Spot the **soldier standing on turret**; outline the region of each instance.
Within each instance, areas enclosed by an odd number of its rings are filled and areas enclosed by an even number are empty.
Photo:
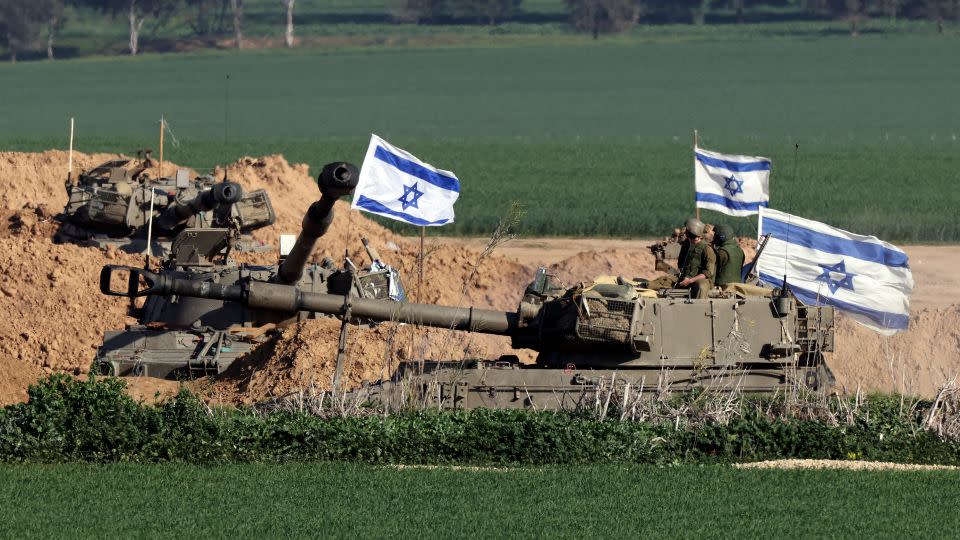
[[[679,276],[665,275],[647,283],[648,288],[657,290],[667,288],[692,288],[693,298],[708,298],[708,294],[713,285],[717,267],[716,254],[713,249],[704,239],[704,225],[699,219],[691,218],[686,222],[686,238],[682,244],[678,259],[680,271]]]
[[[730,283],[742,283],[741,275],[746,256],[736,241],[732,227],[725,225],[718,225],[715,230],[713,245],[716,252],[717,262],[717,269],[715,282],[718,287],[722,287]]]

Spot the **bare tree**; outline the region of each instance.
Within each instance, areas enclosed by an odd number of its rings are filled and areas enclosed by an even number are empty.
[[[736,20],[737,24],[742,24],[744,20],[743,16],[744,10],[744,0],[731,0],[731,7],[735,10],[736,16]]]
[[[54,51],[53,46],[56,33],[60,31],[64,24],[64,8],[65,10],[64,0],[39,0],[39,3],[43,5],[44,9],[47,13],[47,31],[46,50],[48,59],[54,60]]]
[[[691,12],[692,24],[700,26],[705,25],[707,12],[709,11],[710,4],[710,0],[694,0],[690,9]]]
[[[418,24],[422,22],[427,22],[435,20],[443,12],[444,6],[444,0],[389,0],[387,3],[394,19],[399,22],[408,22]]]
[[[522,0],[451,0],[450,5],[454,16],[461,17],[461,16],[474,17],[484,21],[490,25],[494,25],[517,12]]]
[[[635,26],[639,21],[642,11],[640,2],[636,0],[567,0],[571,23],[576,29],[590,32],[595,40],[601,33],[621,32]]]
[[[879,0],[879,6],[883,13],[891,21],[895,21],[899,12],[900,8],[901,0]]]
[[[861,20],[864,14],[864,7],[862,4],[862,0],[845,0],[846,14],[850,24],[850,35],[855,37],[859,35],[859,28]]]
[[[19,52],[29,49],[36,42],[46,18],[43,2],[32,0],[0,0],[0,40],[8,49],[10,62],[17,62]]]
[[[294,30],[293,15],[294,5],[296,0],[281,0],[286,9],[286,20],[285,41],[286,47],[290,48],[294,47]]]
[[[73,0],[76,4],[89,6],[116,16],[122,13],[126,16],[129,27],[129,48],[130,54],[135,56],[139,51],[139,43],[140,33],[146,20],[150,18],[158,18],[161,22],[174,12],[180,3],[180,0]]]
[[[233,14],[233,23],[237,50],[243,48],[242,24],[244,5],[244,0],[230,0],[230,2]]]

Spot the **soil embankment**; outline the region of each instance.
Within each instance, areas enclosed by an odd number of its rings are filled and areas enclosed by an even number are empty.
[[[51,219],[67,202],[63,183],[67,159],[66,152],[52,151],[35,154],[0,152],[0,213],[0,312],[7,318],[0,326],[0,404],[25,400],[27,386],[39,376],[56,371],[85,373],[104,331],[132,322],[121,299],[105,297],[98,292],[98,271],[103,264],[142,264],[142,257],[116,251],[54,244],[52,240],[57,224]],[[523,239],[504,245],[491,255],[480,257],[486,242],[476,239],[428,239],[423,291],[417,291],[416,241],[393,234],[339,202],[335,222],[315,253],[317,261],[327,255],[340,263],[346,250],[353,261],[366,261],[360,238],[370,238],[387,261],[400,269],[411,297],[421,302],[481,306],[513,311],[537,264],[547,266],[568,285],[601,274],[629,277],[654,277],[653,257],[645,247],[649,241],[574,239]],[[910,331],[885,339],[843,318],[837,326],[837,352],[829,359],[841,389],[894,390],[930,395],[944,379],[960,374],[960,292],[960,277],[950,270],[960,258],[960,247],[908,247],[917,285]],[[329,386],[340,326],[334,320],[317,320],[284,329],[278,337],[216,379],[198,384],[209,397],[229,402],[248,402],[305,388]],[[495,356],[512,352],[507,338],[430,330],[415,336],[412,327],[384,324],[374,328],[362,327],[350,329],[348,383],[378,378],[402,358],[452,359]],[[302,215],[319,194],[306,166],[287,163],[282,156],[243,158],[227,166],[229,177],[248,189],[267,188],[278,216],[276,226],[256,232],[260,239],[275,244],[280,232],[298,233]],[[142,398],[175,391],[176,383],[137,381],[132,393]],[[75,171],[118,156],[74,154]],[[257,262],[273,262],[274,254],[255,256]],[[533,358],[529,351],[518,351],[524,361]]]

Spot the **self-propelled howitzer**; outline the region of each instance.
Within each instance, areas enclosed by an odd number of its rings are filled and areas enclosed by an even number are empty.
[[[185,228],[234,228],[243,235],[233,246],[239,251],[264,251],[271,248],[250,237],[249,232],[274,224],[275,216],[268,194],[262,188],[245,194],[237,183],[225,181],[219,182],[211,175],[192,177],[189,171],[180,168],[173,177],[150,177],[155,164],[144,152],[141,161],[135,164],[130,160],[113,160],[84,172],[66,183],[68,202],[58,218],[60,225],[54,240],[98,247],[112,246],[130,252],[146,252],[149,238],[151,254],[161,256],[166,255],[173,239]]]
[[[801,387],[824,392],[833,382],[822,353],[833,350],[833,308],[803,305],[787,291],[739,285],[705,299],[690,299],[687,290],[647,290],[634,283],[614,278],[603,278],[568,289],[556,287],[542,268],[515,312],[354,298],[349,305],[351,317],[367,320],[392,321],[510,336],[514,347],[539,351],[535,365],[520,365],[515,356],[492,361],[427,363],[426,371],[413,374],[413,384],[397,385],[397,378],[370,387],[371,395],[384,400],[397,400],[399,389],[422,387],[422,394],[443,407],[568,407],[613,384],[628,385],[636,392],[705,388],[759,392],[771,392]],[[283,312],[309,311],[343,315],[346,306],[341,296],[312,292],[293,286],[248,279],[234,284],[196,283],[127,267],[105,266],[101,274],[101,290],[106,294],[129,297],[174,295],[184,297],[227,299],[253,309]],[[128,273],[125,290],[114,289],[120,272]],[[398,376],[411,372],[412,364],[401,364]]]
[[[338,161],[324,168],[316,181],[322,197],[310,207],[303,220],[303,229],[289,253],[281,253],[280,263],[275,265],[241,264],[229,257],[238,238],[236,229],[216,228],[185,228],[172,242],[169,255],[155,272],[136,271],[159,282],[175,282],[195,293],[179,295],[153,295],[131,312],[138,321],[122,330],[107,331],[95,361],[101,373],[169,378],[185,378],[222,372],[238,357],[252,350],[275,327],[304,317],[323,316],[319,311],[291,310],[271,305],[259,310],[235,301],[232,295],[209,296],[202,292],[211,288],[222,291],[249,281],[268,284],[294,284],[301,290],[327,293],[343,301],[345,297],[399,299],[403,297],[402,285],[395,270],[371,256],[371,267],[361,270],[347,258],[344,269],[337,267],[332,259],[326,258],[318,264],[311,262],[310,256],[317,241],[328,230],[333,218],[334,203],[340,197],[349,194],[357,184],[357,167]],[[211,203],[202,196],[167,210],[171,223]],[[210,198],[231,196],[227,192]]]

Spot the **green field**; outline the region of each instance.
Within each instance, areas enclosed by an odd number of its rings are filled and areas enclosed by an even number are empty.
[[[718,466],[696,467],[581,467],[463,471],[444,469],[398,469],[344,464],[317,463],[309,464],[225,466],[208,468],[183,465],[116,465],[0,466],[0,537],[130,537],[266,537],[511,537],[729,537],[951,537],[960,523],[955,507],[960,503],[956,472],[753,471],[740,471]]]
[[[655,40],[640,33],[595,43],[587,38],[541,39],[539,45],[284,50],[203,53],[0,65],[0,98],[6,107],[0,118],[0,149],[66,148],[67,118],[77,117],[79,150],[129,151],[155,142],[156,120],[163,114],[180,143],[167,154],[180,163],[204,169],[242,155],[279,152],[315,167],[331,159],[361,160],[371,131],[460,176],[463,187],[456,224],[439,233],[487,234],[514,199],[528,207],[521,231],[525,234],[659,236],[692,212],[692,131],[699,128],[704,146],[722,151],[773,157],[772,207],[894,241],[945,242],[960,240],[960,222],[954,218],[960,195],[953,187],[960,162],[960,123],[954,111],[960,88],[960,41],[951,36],[894,33],[860,36],[780,36],[728,27],[670,35],[654,29]],[[753,234],[753,219],[733,222],[741,234]]]

